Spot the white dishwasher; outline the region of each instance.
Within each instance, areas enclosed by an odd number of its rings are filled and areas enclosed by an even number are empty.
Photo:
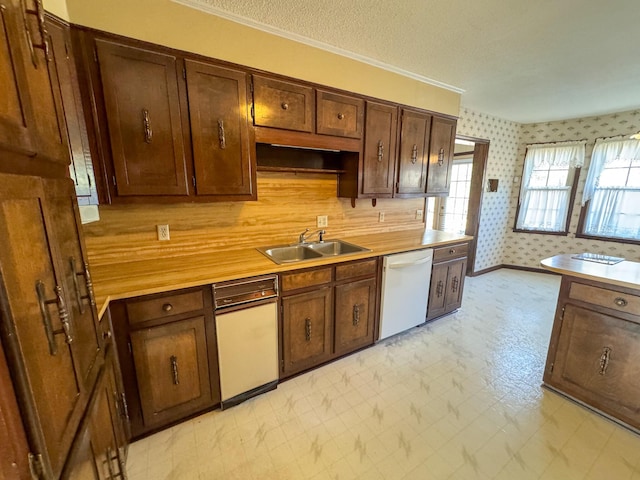
[[[379,340],[389,337],[425,322],[426,318],[433,254],[432,248],[385,256],[383,262],[381,301],[380,329]]]
[[[216,329],[220,375],[221,399],[221,408],[224,409],[242,402],[254,396],[276,388],[279,376],[278,365],[278,342],[277,303],[278,289],[277,276],[272,275],[241,280],[217,283],[213,285]]]

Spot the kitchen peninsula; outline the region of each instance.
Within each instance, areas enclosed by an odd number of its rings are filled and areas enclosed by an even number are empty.
[[[541,267],[563,275],[544,375],[544,384],[550,388],[568,396],[637,432],[640,428],[640,262],[621,261],[612,265],[577,259],[571,253],[548,258],[541,261]]]

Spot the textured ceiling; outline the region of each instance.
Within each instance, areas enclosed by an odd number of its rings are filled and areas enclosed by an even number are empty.
[[[344,51],[463,90],[462,104],[474,110],[523,123],[572,118],[640,108],[640,2],[636,0],[537,0],[252,0],[173,0],[196,6],[255,27],[309,41],[313,44]]]

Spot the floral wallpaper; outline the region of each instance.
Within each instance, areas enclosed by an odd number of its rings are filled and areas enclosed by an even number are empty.
[[[581,200],[591,155],[596,138],[631,134],[640,131],[640,109],[625,112],[567,120],[521,125],[520,135],[514,175],[521,176],[523,167],[526,145],[532,143],[550,142],[587,139],[585,166],[581,169],[576,197],[573,207],[568,236],[517,233],[513,232],[519,191],[519,185],[511,191],[507,226],[506,243],[502,260],[502,264],[532,267],[538,267],[541,259],[558,254],[588,252],[624,257],[629,260],[640,261],[640,246],[631,244],[575,238],[581,207]]]
[[[514,168],[517,161],[520,127],[517,123],[473,111],[462,107],[460,113],[457,128],[457,134],[490,141],[487,168],[485,182],[490,178],[499,180],[498,192],[490,192],[484,191],[480,215],[480,224],[477,245],[475,268],[476,272],[502,264],[506,248],[511,197],[514,190],[517,197],[517,186],[513,187]]]

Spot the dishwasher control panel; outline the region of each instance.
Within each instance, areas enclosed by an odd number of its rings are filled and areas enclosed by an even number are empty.
[[[277,275],[267,275],[258,277],[216,283],[212,285],[214,297],[214,306],[216,310],[227,307],[235,306],[266,299],[274,298],[278,296],[278,279]]]

